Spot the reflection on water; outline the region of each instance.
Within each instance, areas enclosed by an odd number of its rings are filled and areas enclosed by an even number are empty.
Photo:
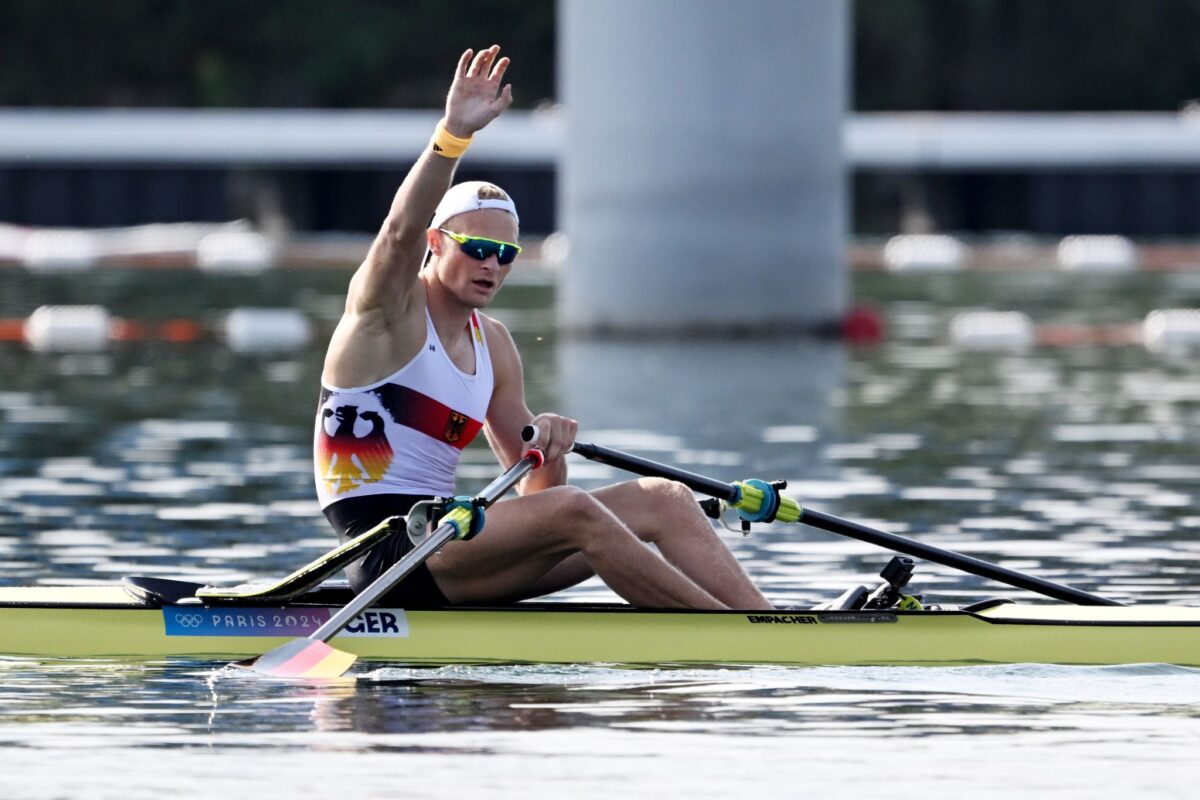
[[[1200,719],[1200,671],[1156,666],[1103,669],[1036,667],[619,670],[595,667],[360,668],[355,681],[304,685],[264,681],[194,662],[128,663],[0,659],[0,761],[18,753],[28,765],[20,783],[0,771],[0,797],[139,797],[165,786],[240,796],[305,785],[313,771],[354,775],[360,796],[394,796],[403,775],[422,774],[418,795],[449,792],[455,780],[506,797],[531,786],[589,796],[612,791],[784,795],[865,788],[1007,797],[1015,789],[1091,798],[1099,787],[1139,796],[1185,796]],[[886,309],[892,338],[869,352],[807,340],[619,342],[559,341],[551,327],[549,287],[509,287],[498,310],[525,355],[531,408],[576,415],[585,438],[726,479],[785,478],[792,494],[814,507],[1127,601],[1200,603],[1200,383],[1196,358],[1166,359],[1134,347],[1039,348],[1025,353],[969,354],[950,348],[943,333],[955,312],[971,308],[1021,308],[1039,321],[1125,323],[1157,307],[1200,305],[1200,281],[1143,274],[1118,278],[1050,275],[862,276],[857,292]],[[309,445],[322,347],[289,356],[238,356],[213,343],[186,345],[126,344],[102,355],[48,356],[0,343],[0,583],[108,582],[130,572],[226,583],[284,574],[333,542],[313,498]],[[328,332],[346,276],[307,272],[257,279],[119,273],[35,281],[12,270],[0,273],[0,309],[18,317],[44,302],[101,302],[131,318],[212,314],[230,303],[302,307]],[[816,602],[873,577],[889,554],[804,527],[768,526],[728,540],[754,577],[781,602]],[[942,604],[1020,593],[933,565],[920,565],[914,585]],[[487,449],[473,445],[465,455],[462,490],[478,489],[498,470]],[[603,466],[575,461],[574,479],[591,487],[623,477]],[[608,599],[607,589],[592,581],[568,595]],[[110,775],[117,761],[142,777],[131,782]]]
[[[380,667],[340,680],[303,682],[270,680],[239,670],[183,660],[160,662],[57,661],[10,658],[0,661],[0,747],[31,734],[59,738],[76,735],[63,726],[70,722],[91,733],[98,726],[120,726],[123,720],[154,722],[151,727],[135,724],[119,734],[132,742],[176,746],[178,736],[289,732],[299,727],[321,731],[399,734],[432,732],[501,731],[542,731],[596,727],[704,733],[715,725],[742,735],[771,736],[781,727],[795,731],[886,721],[895,726],[889,735],[907,735],[936,721],[936,729],[921,733],[975,733],[969,716],[989,709],[1042,713],[1070,708],[1081,715],[1163,713],[1200,721],[1200,670],[1174,666],[1064,667],[1049,665],[1007,665],[944,667],[807,667],[615,668],[589,665],[527,666]],[[931,704],[940,710],[936,718],[927,715]]]
[[[847,354],[841,345],[829,341],[768,339],[755,341],[712,340],[662,341],[650,345],[620,341],[565,341],[558,346],[556,363],[562,412],[584,421],[587,431],[635,431],[648,438],[639,449],[677,452],[682,449],[732,445],[738,459],[753,458],[764,440],[795,446],[835,438],[840,412],[838,400],[845,391]],[[637,447],[637,440],[627,440],[618,446]],[[805,450],[818,448],[800,448],[797,460],[803,460]],[[663,436],[679,437],[674,440],[652,438]]]
[[[825,791],[887,786],[965,788],[975,780],[972,796],[997,797],[1061,787],[1053,796],[1085,797],[1100,784],[1141,796],[1186,797],[1194,738],[1200,731],[1200,671],[1156,665],[1083,669],[1036,665],[936,668],[809,668],[613,669],[595,666],[386,668],[362,674],[357,681],[301,684],[267,680],[191,662],[130,664],[0,660],[0,752],[21,752],[27,774],[0,776],[4,797],[67,797],[75,787],[97,797],[148,797],[169,781],[184,796],[304,790],[316,771],[354,776],[353,797],[387,797],[399,775],[428,774],[408,796],[442,796],[451,789],[482,789],[499,796],[527,796],[531,785],[553,792],[598,796],[615,781],[636,781],[627,793],[642,796],[647,785],[704,796],[727,796],[748,784],[767,797],[795,796],[796,786]],[[119,757],[126,777],[113,781],[103,764]],[[74,769],[56,772],[54,764],[66,758]]]

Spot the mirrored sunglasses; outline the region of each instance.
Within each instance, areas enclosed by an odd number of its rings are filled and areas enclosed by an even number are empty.
[[[462,252],[475,259],[483,261],[492,256],[496,256],[498,263],[502,265],[507,265],[512,263],[521,251],[521,247],[513,243],[482,237],[472,237],[439,227],[440,231],[459,243]]]

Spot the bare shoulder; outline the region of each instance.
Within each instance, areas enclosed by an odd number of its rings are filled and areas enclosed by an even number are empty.
[[[497,319],[476,311],[488,341],[488,348],[493,365],[493,370],[498,378],[513,377],[520,381],[522,369],[520,356],[516,344],[507,328]]]
[[[495,318],[476,310],[476,314],[480,320],[486,335],[488,336],[489,348],[490,350],[497,342],[506,347],[510,347],[515,350],[515,344],[510,333],[505,325]]]

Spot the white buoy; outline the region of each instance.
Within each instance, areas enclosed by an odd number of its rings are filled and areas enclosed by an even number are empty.
[[[197,266],[202,270],[209,272],[242,273],[256,274],[266,270],[274,265],[277,253],[277,248],[270,238],[260,233],[248,231],[230,231],[213,233],[202,237],[197,248]]]
[[[1164,309],[1150,312],[1143,323],[1142,329],[1144,345],[1151,351],[1160,353],[1181,351],[1200,348],[1200,309]]]
[[[1056,254],[1059,266],[1065,270],[1085,272],[1122,272],[1134,270],[1138,265],[1138,253],[1132,241],[1125,237],[1113,235],[1066,236],[1058,245]]]
[[[26,343],[32,350],[40,352],[96,352],[104,350],[109,346],[112,317],[106,309],[97,305],[46,305],[38,308],[24,322],[23,333]]]
[[[235,352],[246,353],[286,352],[300,349],[308,345],[312,338],[312,326],[307,317],[300,312],[292,309],[248,308],[239,308],[230,312],[223,321],[222,332],[229,348]]]
[[[100,255],[99,243],[93,234],[83,231],[53,230],[42,230],[30,232],[23,243],[22,262],[29,271],[45,273],[52,272],[77,272],[89,269],[97,263]]]
[[[24,257],[24,246],[29,234],[28,230],[18,226],[0,223],[0,262],[22,262]]]
[[[892,271],[956,271],[962,269],[968,256],[968,248],[959,240],[952,236],[940,234],[906,234],[891,237],[885,245],[883,256],[885,267]]]
[[[168,258],[173,259],[187,255],[194,257],[204,237],[217,233],[245,232],[249,226],[243,222],[228,223],[155,223],[96,231],[103,258],[117,260],[133,257]]]
[[[951,322],[950,331],[951,340],[956,346],[973,351],[999,351],[1010,352],[1026,350],[1036,342],[1035,325],[1026,314],[1019,312],[980,311],[959,313]]]

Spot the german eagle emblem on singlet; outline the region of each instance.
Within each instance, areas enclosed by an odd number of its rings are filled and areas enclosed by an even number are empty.
[[[329,492],[338,495],[366,484],[377,482],[384,476],[393,459],[393,451],[384,431],[384,420],[375,411],[365,411],[360,414],[357,406],[344,405],[323,410],[321,430],[317,450],[323,478]],[[370,424],[370,430],[360,436],[355,432],[356,425],[360,420]],[[331,416],[337,423],[331,434],[328,428]]]
[[[461,413],[452,411],[449,415],[444,434],[446,442],[455,442],[460,439],[464,431],[469,420],[467,416]]]

